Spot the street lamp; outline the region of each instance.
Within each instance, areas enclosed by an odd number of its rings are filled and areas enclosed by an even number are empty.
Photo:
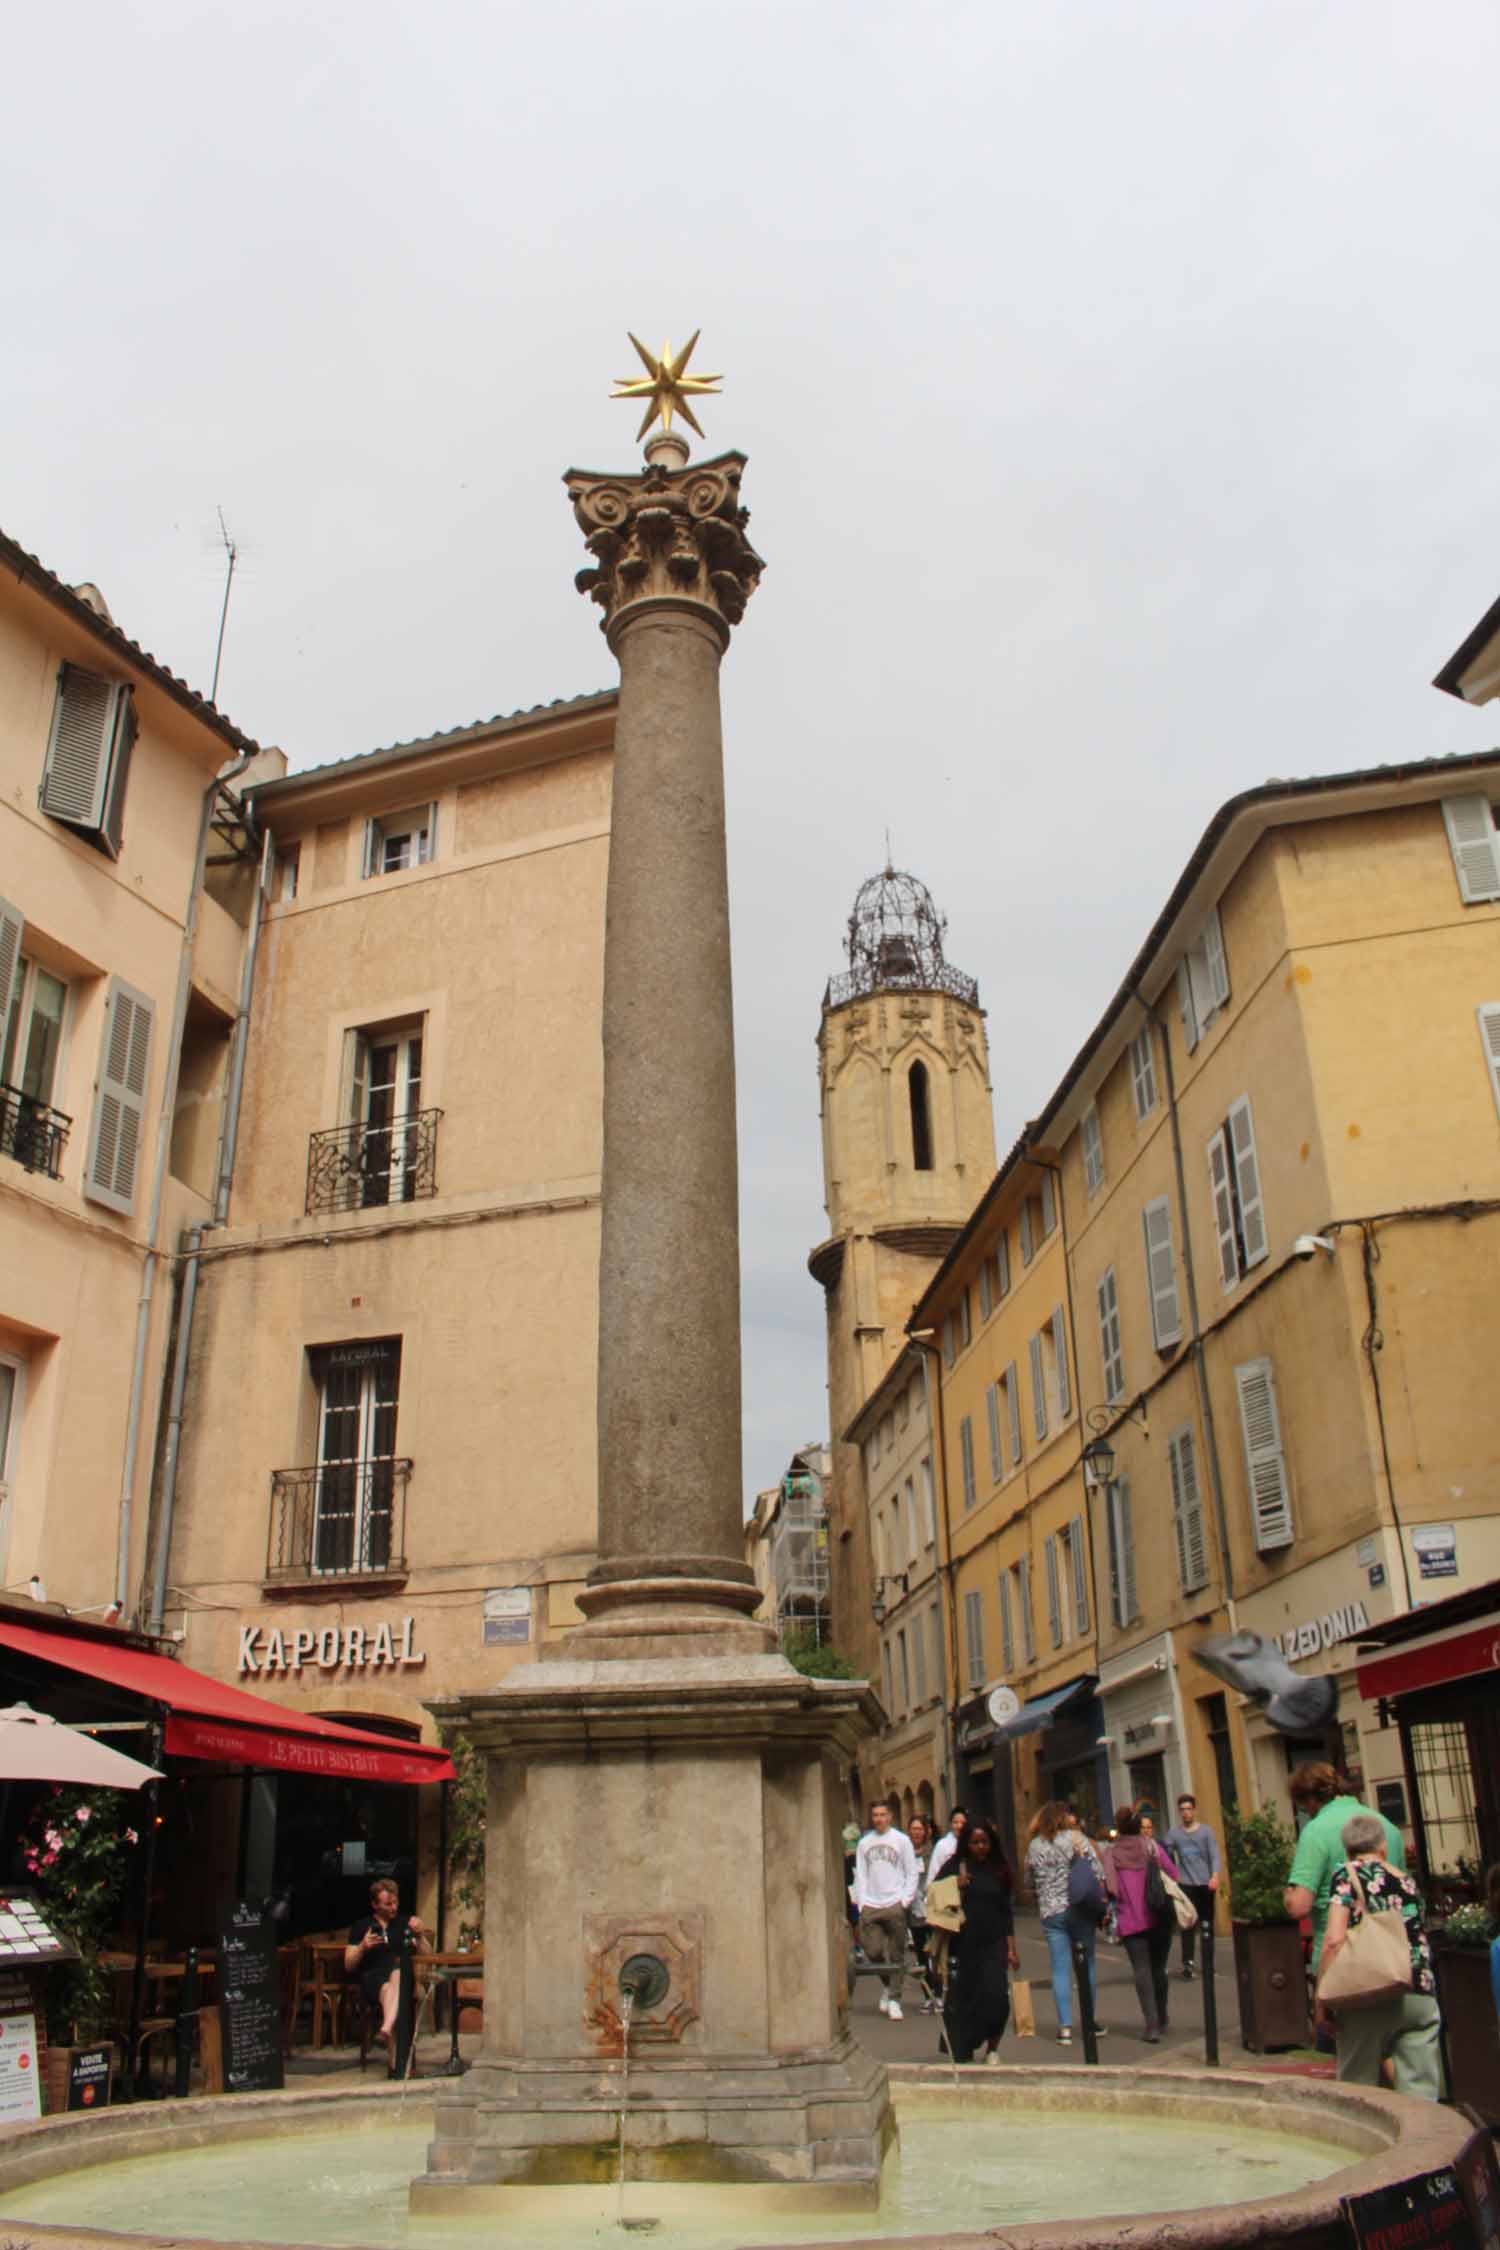
[[[889,1606],[885,1598],[885,1589],[887,1585],[898,1587],[903,1598],[908,1590],[908,1573],[902,1572],[880,1577],[876,1583],[872,1605],[872,1616],[877,1626],[883,1623]]]
[[[1107,1488],[1112,1481],[1115,1463],[1114,1449],[1107,1438],[1101,1435],[1095,1438],[1084,1448],[1082,1457],[1087,1483],[1092,1487]]]

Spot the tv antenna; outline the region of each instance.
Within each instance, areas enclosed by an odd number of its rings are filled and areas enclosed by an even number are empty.
[[[216,704],[229,601],[239,548],[227,529],[221,505],[217,510],[220,536],[227,559],[226,573],[209,702]]]

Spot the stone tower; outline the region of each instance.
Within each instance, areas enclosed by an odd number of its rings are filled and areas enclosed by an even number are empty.
[[[831,1233],[809,1256],[810,1271],[825,1290],[833,1472],[830,1511],[833,1642],[874,1675],[879,1641],[870,1614],[873,1580],[858,1456],[841,1435],[900,1351],[909,1312],[994,1174],[996,1158],[985,1026],[976,981],[947,963],[942,949],[946,923],[921,881],[888,865],[860,888],[848,924],[848,967],[825,990],[818,1040],[825,1203]]]

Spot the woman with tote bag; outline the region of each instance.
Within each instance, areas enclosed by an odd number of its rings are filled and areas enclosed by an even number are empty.
[[[1319,1972],[1316,2015],[1321,2026],[1334,2018],[1339,2080],[1379,2087],[1384,2058],[1391,2058],[1397,2092],[1435,2101],[1441,2099],[1440,2019],[1430,1947],[1423,1927],[1421,1894],[1412,1878],[1388,1864],[1385,1828],[1378,1816],[1361,1812],[1344,1823],[1340,1840],[1348,1859],[1333,1877]]]

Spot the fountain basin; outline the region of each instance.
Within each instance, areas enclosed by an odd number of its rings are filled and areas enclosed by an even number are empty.
[[[1452,2112],[1385,2093],[1289,2077],[1041,2064],[966,2071],[913,2065],[891,2069],[904,2155],[877,2214],[767,2208],[753,2189],[627,2182],[626,2219],[660,2218],[659,2246],[903,2242],[931,2250],[1114,2250],[1143,2240],[1143,2216],[1159,2223],[1155,2238],[1207,2250],[1322,2250],[1342,2239],[1339,2197],[1452,2163],[1472,2129]],[[163,2103],[53,2119],[9,2134],[0,2150],[0,2229],[37,2245],[90,2243],[104,2250],[168,2238],[181,2250],[198,2243],[293,2242],[408,2250],[493,2240],[497,2210],[522,2218],[528,2250],[621,2243],[614,2194],[594,2190],[506,2190],[437,2220],[409,2207],[408,2184],[420,2174],[432,2120],[417,2090],[379,2089],[326,2090]]]

